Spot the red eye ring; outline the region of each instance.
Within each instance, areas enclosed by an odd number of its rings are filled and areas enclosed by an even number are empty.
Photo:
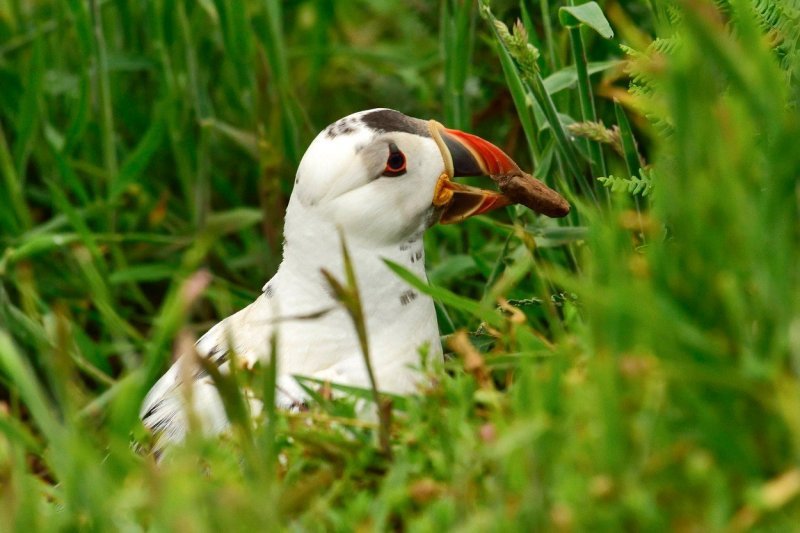
[[[394,177],[402,175],[406,173],[406,158],[404,154],[394,143],[389,143],[389,155],[387,159],[383,176]]]

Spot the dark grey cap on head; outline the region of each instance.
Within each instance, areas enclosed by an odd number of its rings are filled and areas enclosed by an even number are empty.
[[[380,109],[366,113],[360,117],[361,121],[368,127],[378,132],[384,133],[389,132],[402,132],[414,134],[424,137],[430,137],[430,133],[428,127],[428,121],[406,116],[402,113],[391,109]]]

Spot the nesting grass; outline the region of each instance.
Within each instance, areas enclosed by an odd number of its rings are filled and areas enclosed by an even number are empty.
[[[358,2],[202,0],[0,2],[0,369],[0,523],[3,529],[171,530],[310,529],[617,529],[790,530],[800,523],[800,227],[798,215],[800,10],[793,0],[573,2]],[[519,209],[432,230],[425,240],[429,279],[451,355],[421,395],[393,400],[389,428],[355,417],[354,398],[371,398],[368,390],[335,400],[316,392],[309,411],[253,421],[232,407],[234,429],[222,440],[193,436],[160,464],[131,444],[149,441],[136,415],[143,395],[182,344],[252,299],[280,262],[281,223],[297,163],[310,139],[331,120],[378,105],[441,121],[493,140],[569,198],[574,210],[557,223]],[[268,365],[241,376],[269,404],[274,376]]]

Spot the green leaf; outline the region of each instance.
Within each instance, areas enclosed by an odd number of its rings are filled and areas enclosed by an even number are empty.
[[[604,38],[609,39],[613,37],[614,33],[601,9],[597,3],[592,1],[587,3],[576,6],[567,6],[559,8],[559,18],[562,25],[566,27],[572,27],[584,24],[591,28]]]
[[[578,77],[574,64],[556,72],[544,79],[544,86],[548,93],[552,95],[565,89],[574,87],[578,81]],[[587,68],[589,75],[591,75],[620,65],[622,62],[618,60],[609,60],[611,61],[594,62],[588,63]]]

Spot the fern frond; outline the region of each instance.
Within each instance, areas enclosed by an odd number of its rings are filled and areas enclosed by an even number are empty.
[[[787,74],[787,82],[793,83],[800,81],[800,2],[796,0],[753,0],[754,10],[761,26],[769,38],[770,43],[778,58],[782,68]]]
[[[663,92],[659,86],[659,75],[662,71],[664,63],[681,47],[681,38],[676,35],[669,38],[658,38],[651,42],[645,50],[641,51],[625,46],[621,47],[629,57],[625,69],[626,73],[630,76],[629,93],[635,97],[636,104],[640,112],[647,118],[657,131],[665,137],[671,135],[672,127],[666,104],[660,96]]]
[[[652,169],[639,169],[640,176],[633,176],[626,178],[618,177],[611,175],[607,177],[598,177],[597,180],[604,186],[614,192],[627,192],[632,195],[638,195],[645,197],[651,194],[653,190],[653,176]]]

